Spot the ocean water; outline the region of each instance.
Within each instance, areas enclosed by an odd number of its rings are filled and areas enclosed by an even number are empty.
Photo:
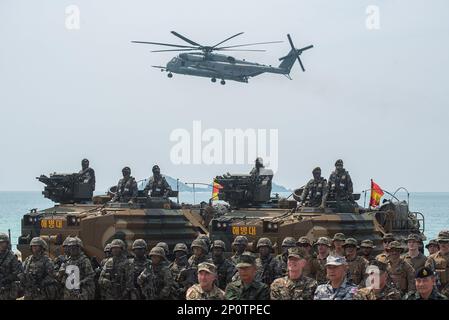
[[[10,192],[4,191],[0,193],[0,232],[6,232],[11,231],[12,241],[13,245],[17,244],[17,239],[20,234],[21,226],[21,217],[33,208],[44,209],[53,206],[53,202],[43,197],[40,191],[32,192]],[[429,240],[435,238],[439,231],[445,229],[449,229],[449,193],[410,193],[410,210],[421,212],[425,218],[425,234]],[[189,203],[198,203],[202,201],[208,201],[211,196],[211,193],[197,192],[195,195],[190,192],[180,192],[180,202]],[[289,194],[280,193],[280,196],[288,196]],[[400,199],[406,199],[405,195],[401,195]],[[359,202],[362,206],[364,201],[363,198]]]

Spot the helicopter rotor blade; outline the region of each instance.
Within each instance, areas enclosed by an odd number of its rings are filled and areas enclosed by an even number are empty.
[[[220,42],[212,47],[213,48],[214,48],[227,41],[244,33],[245,32],[241,32],[239,33],[238,33]]]
[[[154,42],[136,41],[131,41],[132,43],[149,44],[160,45],[164,46],[168,46],[182,48],[196,48],[191,46],[180,45],[164,43]]]
[[[292,40],[290,34],[287,34],[287,37],[290,44],[293,50],[296,50],[296,48],[295,48]]]
[[[195,46],[201,47],[203,46],[183,36],[175,31],[171,31],[172,34],[178,37],[188,43]]]
[[[215,51],[232,51],[249,52],[266,52],[266,50],[256,50],[246,49],[248,50],[242,49],[219,49]]]
[[[236,48],[237,47],[249,46],[265,44],[280,43],[284,42],[282,41],[270,41],[272,42],[267,42],[253,43],[238,45],[230,46],[215,48],[215,50],[220,49]]]
[[[305,72],[305,69],[299,56],[300,55],[297,55],[297,59],[301,67],[303,72]]]
[[[198,50],[197,48],[193,48],[191,49],[175,49],[159,50],[154,50],[149,52],[172,52],[187,51],[191,51]]]

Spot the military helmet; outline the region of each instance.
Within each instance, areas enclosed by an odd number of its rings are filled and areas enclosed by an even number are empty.
[[[160,167],[158,165],[154,165],[152,168],[152,171],[159,170],[160,170]]]
[[[342,233],[336,233],[333,238],[332,241],[344,241],[346,240],[346,236]]]
[[[348,238],[345,240],[345,244],[344,242],[343,247],[350,246],[358,247],[358,243],[356,239],[352,238]]]
[[[363,248],[374,248],[374,244],[372,240],[370,240],[366,239],[368,240],[363,240],[361,243],[360,247]]]
[[[8,235],[4,233],[0,233],[0,242],[8,242],[9,244],[10,240]]]
[[[192,250],[194,247],[198,247],[202,249],[206,254],[208,251],[208,247],[206,243],[203,239],[196,239],[192,241],[191,248]]]
[[[165,255],[168,255],[169,253],[169,247],[167,243],[163,242],[160,242],[156,244],[156,247],[160,247],[164,249],[165,253]]]
[[[383,239],[384,243],[386,240],[394,241],[395,239],[394,235],[391,233],[386,233],[387,234],[384,234]]]
[[[400,242],[398,241],[394,241],[390,242],[387,248],[387,250],[403,250],[403,248]]]
[[[64,240],[62,244],[63,248],[64,247],[68,246],[69,241],[73,238],[69,236],[67,236]]]
[[[188,248],[186,244],[182,243],[177,243],[175,246],[173,251],[174,253],[178,251],[182,251],[186,254],[188,254]]]
[[[437,240],[439,242],[449,242],[449,230],[443,230],[439,232]]]
[[[248,241],[247,237],[243,236],[237,236],[234,240],[232,244],[233,246],[240,245],[248,245]]]
[[[132,246],[132,250],[137,249],[147,249],[147,244],[144,239],[137,239],[133,242]]]
[[[42,246],[40,247],[44,250],[47,250],[48,247],[47,244],[42,238],[38,237],[33,237],[30,243],[30,247],[33,246]]]
[[[338,159],[335,163],[335,167],[336,166],[340,165],[343,166],[343,160],[342,159]]]
[[[212,244],[211,248],[213,249],[214,248],[222,248],[225,252],[226,248],[225,243],[221,240],[215,240]]]
[[[273,246],[271,240],[268,238],[260,238],[257,243],[257,249],[259,249],[261,247],[266,246],[270,248],[270,250]]]
[[[263,164],[263,158],[261,157],[257,157],[255,161],[257,163]]]
[[[119,239],[115,239],[111,242],[110,247],[112,251],[112,248],[116,248],[117,247],[123,249],[121,250],[125,250],[126,246],[123,240]]]
[[[85,157],[82,161],[82,163],[87,163],[88,165],[89,161],[87,158],[86,159]]]
[[[210,244],[210,239],[207,235],[203,234],[201,234],[195,239],[200,239],[204,241],[207,245],[209,248]]]
[[[66,244],[68,246],[80,246],[80,243],[77,238],[73,237],[70,237]]]
[[[104,248],[104,252],[110,252],[111,250],[111,244],[109,243],[107,244],[106,244]]]
[[[122,170],[122,172],[127,172],[131,173],[131,171],[130,167],[124,167]]]
[[[326,237],[320,237],[315,244],[316,245],[325,245],[329,247],[331,247],[330,240]]]
[[[432,245],[439,246],[438,243],[436,239],[431,239],[425,247],[428,249],[430,245],[431,246]]]
[[[413,241],[420,242],[421,240],[421,239],[418,234],[409,234],[407,238],[406,237],[406,241]]]
[[[297,242],[297,245],[303,245],[308,244],[306,245],[311,245],[311,243],[310,239],[304,236],[302,237],[300,237]]]
[[[281,247],[295,247],[296,245],[296,240],[292,237],[288,237],[284,238],[282,242]]]
[[[150,251],[149,256],[159,256],[166,260],[165,250],[161,247],[155,246]]]
[[[257,265],[256,264],[256,260],[254,256],[249,252],[245,252],[240,256],[236,265],[236,268],[243,268],[253,266]]]
[[[312,172],[313,173],[317,172],[321,172],[321,168],[319,167],[315,167]]]

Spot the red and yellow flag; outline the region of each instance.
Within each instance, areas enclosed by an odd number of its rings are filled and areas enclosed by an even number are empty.
[[[215,181],[213,181],[212,199],[213,200],[219,200],[218,196],[219,190],[220,189],[224,188],[223,187]]]
[[[381,198],[384,194],[384,193],[380,186],[377,184],[371,179],[371,190],[370,203],[370,207],[375,207],[379,206]]]

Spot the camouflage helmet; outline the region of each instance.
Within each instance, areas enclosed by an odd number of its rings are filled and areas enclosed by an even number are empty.
[[[437,241],[440,242],[449,242],[449,230],[443,230],[439,232],[438,235]]]
[[[165,261],[166,259],[165,250],[161,247],[155,246],[150,251],[149,256],[157,256],[162,257]]]
[[[413,241],[420,242],[421,240],[421,239],[418,234],[409,234],[406,239],[407,243],[409,241]]]
[[[248,241],[247,237],[243,236],[237,236],[234,240],[232,244],[234,246],[239,245],[243,245],[247,246],[248,245]]]
[[[221,240],[215,240],[212,245],[211,248],[211,249],[215,248],[219,248],[223,249],[224,252],[226,249],[225,243]]]
[[[33,246],[40,246],[43,250],[47,250],[48,247],[47,244],[42,238],[38,237],[33,237],[30,243],[30,247]]]
[[[210,245],[210,239],[207,235],[203,234],[201,234],[195,239],[198,239],[203,240],[206,244],[208,248]]]
[[[67,243],[66,241],[66,246],[80,246],[80,242],[81,240],[77,238],[73,237],[67,238],[66,237]]]
[[[63,248],[64,247],[68,246],[69,241],[73,238],[69,236],[67,236],[64,240],[62,244]]]
[[[123,240],[119,239],[115,239],[111,242],[110,246],[111,250],[114,248],[118,247],[119,248],[123,250],[125,250],[126,245],[125,244]]]
[[[338,159],[335,163],[335,166],[339,165],[343,166],[343,160],[342,159]]]
[[[325,245],[329,247],[331,247],[330,240],[326,237],[320,237],[315,244],[316,245]]]
[[[332,241],[344,241],[346,240],[346,236],[342,233],[336,233],[333,238]]]
[[[358,243],[356,239],[352,238],[348,238],[345,240],[345,244],[344,242],[343,247],[352,246],[357,247],[358,245]]]
[[[164,249],[165,253],[165,255],[168,255],[169,253],[169,247],[167,243],[163,242],[160,242],[156,244],[156,247],[160,247]]]
[[[296,245],[296,240],[292,237],[288,237],[284,238],[282,242],[281,247],[295,247]]]
[[[319,172],[321,172],[321,168],[319,167],[315,167],[312,171],[312,173]]]
[[[204,240],[202,239],[194,239],[191,245],[191,249],[195,248],[193,247],[197,247],[201,248],[206,254],[208,251],[208,246]]]
[[[261,247],[265,246],[270,248],[271,250],[273,246],[271,240],[268,238],[260,238],[257,243],[257,249],[259,249]]]
[[[310,239],[304,236],[302,237],[300,237],[297,242],[297,245],[311,245],[311,243]]]
[[[400,242],[398,241],[394,241],[390,242],[387,248],[387,250],[401,250],[402,252],[403,248]]]
[[[305,252],[303,248],[293,247],[288,249],[288,258],[294,257],[295,258],[299,259],[303,259],[307,257],[307,253]]]
[[[182,243],[177,243],[174,248],[173,252],[176,253],[174,252],[180,251],[185,252],[183,253],[188,254],[188,248],[186,244]]]
[[[387,234],[384,234],[383,239],[384,243],[386,240],[394,241],[395,239],[394,235],[391,233],[386,233]]]
[[[106,244],[103,251],[106,252],[110,252],[111,250],[111,244],[109,243],[107,244]]]
[[[147,249],[147,244],[144,239],[137,239],[133,242],[132,246],[132,250],[137,249]]]
[[[0,242],[8,242],[9,244],[10,240],[8,235],[4,233],[0,233]]]
[[[366,239],[368,240],[363,240],[361,243],[360,247],[363,248],[374,248],[374,244],[372,240]]]
[[[430,245],[431,246],[433,245],[438,247],[439,245],[436,239],[431,239],[425,247],[428,249]]]

